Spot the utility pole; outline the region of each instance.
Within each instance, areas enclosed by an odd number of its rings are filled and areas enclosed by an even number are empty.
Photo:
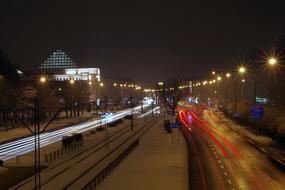
[[[133,116],[133,97],[131,94],[130,99],[130,106],[129,106],[131,110],[131,131],[135,130],[134,129]]]
[[[34,166],[35,174],[35,182],[34,180],[35,185],[35,189],[37,189],[37,186],[40,190],[41,189],[40,180],[40,136],[39,131],[40,133],[39,116],[39,105],[38,98],[36,95],[34,102],[34,139],[35,143],[34,146],[34,162],[35,168]]]
[[[154,103],[153,101],[151,105],[152,109],[151,107],[152,111],[152,118],[154,118]]]
[[[235,91],[234,100],[234,111],[235,111],[234,115],[237,111],[237,79],[235,79],[234,83],[235,81],[234,88],[234,93]]]

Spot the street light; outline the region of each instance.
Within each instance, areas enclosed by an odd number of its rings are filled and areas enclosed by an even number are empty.
[[[159,87],[160,86],[163,86],[165,84],[162,82],[158,82]]]
[[[117,83],[114,83],[113,86],[116,87],[117,85]]]
[[[99,87],[103,87],[104,85],[104,83],[102,81],[99,85],[101,86]]]
[[[90,85],[92,85],[92,82],[90,81],[87,83]]]
[[[273,57],[272,57],[268,59],[268,63],[271,67],[272,66],[276,65],[277,61],[277,59]]]
[[[47,79],[45,78],[47,77],[42,76],[41,78],[40,76],[40,81],[41,83],[45,83]]]
[[[222,79],[221,75],[220,77],[219,75],[217,78],[218,81],[221,81]]]
[[[242,66],[240,67],[239,67],[238,71],[241,75],[242,74],[246,72],[246,68]]]
[[[232,76],[231,75],[230,73],[226,73],[226,77],[228,78]]]
[[[70,82],[72,84],[76,83],[75,82],[74,79],[71,79]]]
[[[245,81],[245,79],[242,79],[243,84]]]
[[[212,71],[212,75],[215,75],[217,73],[214,71]]]

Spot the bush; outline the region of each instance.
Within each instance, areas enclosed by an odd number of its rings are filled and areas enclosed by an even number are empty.
[[[73,141],[73,137],[71,136],[63,136],[62,138],[62,142],[64,146],[66,146],[72,143]]]
[[[83,135],[80,133],[77,133],[73,134],[73,140],[78,141],[82,140],[83,139]]]
[[[131,115],[128,115],[124,116],[124,119],[132,119],[133,117],[132,113]]]
[[[244,100],[240,101],[237,105],[237,111],[239,115],[240,115],[243,120],[248,120],[249,114],[249,107],[250,105],[248,101],[247,100]]]
[[[99,126],[101,127],[97,127],[96,130],[98,132],[104,131],[105,129],[105,127]]]
[[[171,133],[172,131],[170,127],[170,121],[168,120],[164,120],[164,127],[167,132],[167,133]]]
[[[284,145],[285,143],[285,123],[283,123],[278,127],[277,132],[277,136],[276,134],[277,138],[277,141],[282,144]]]
[[[285,123],[285,114],[282,114],[278,116],[274,119],[273,120],[272,122],[268,124],[266,128],[268,133],[274,138],[276,138],[278,136],[278,132],[279,128],[280,127],[284,124],[282,123]]]
[[[235,110],[234,106],[234,102],[232,102],[228,104],[226,108],[226,112],[230,115],[232,115],[234,112],[234,108]]]
[[[266,125],[271,123],[281,114],[282,110],[279,108],[274,107],[270,106],[269,108],[269,106],[265,106],[264,109],[264,115],[262,119],[262,123]]]

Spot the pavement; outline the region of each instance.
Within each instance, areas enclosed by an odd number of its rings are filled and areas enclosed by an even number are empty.
[[[145,135],[140,138],[140,143],[137,148],[133,150],[104,182],[97,187],[98,190],[141,190],[184,190],[189,189],[188,184],[188,161],[187,144],[181,133],[178,129],[174,129],[173,138],[173,144],[172,141],[172,134],[167,134],[163,126],[163,120],[161,119],[157,124],[152,127]]]

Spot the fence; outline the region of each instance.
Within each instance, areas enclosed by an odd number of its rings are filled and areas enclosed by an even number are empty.
[[[69,145],[67,145],[62,148],[44,155],[44,159],[45,163],[50,163],[54,161],[58,160],[62,157],[75,150],[76,150],[83,145],[83,140],[80,141],[74,142]]]
[[[116,168],[125,157],[139,144],[139,139],[138,139],[134,142],[124,151],[115,159],[108,165],[96,176],[81,190],[92,190],[96,189],[97,186],[111,173],[114,168]]]

